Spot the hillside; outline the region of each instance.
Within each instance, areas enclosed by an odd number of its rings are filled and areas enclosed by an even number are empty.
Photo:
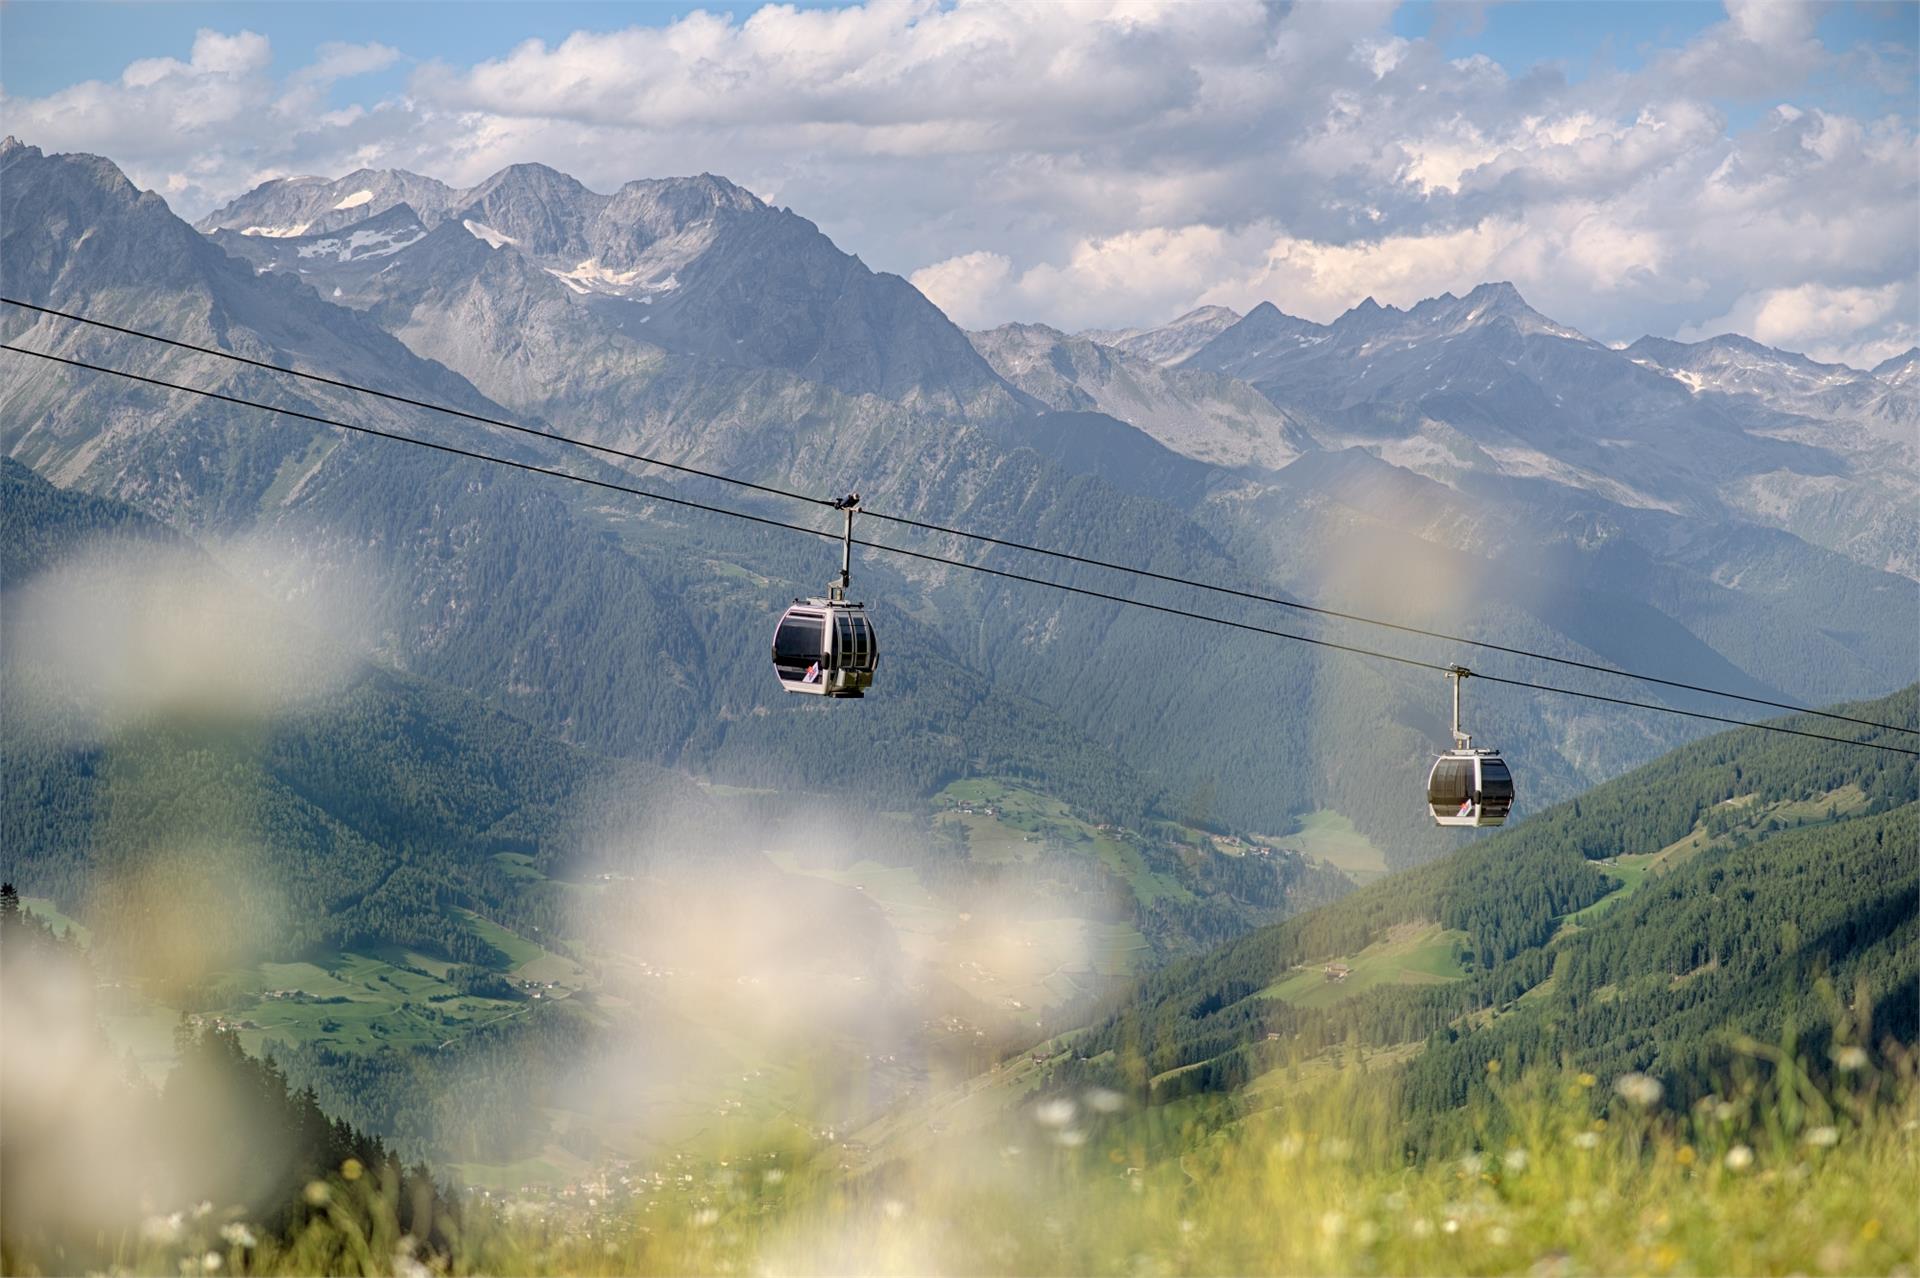
[[[850,809],[769,768],[771,787],[724,786],[574,748],[468,694],[382,666],[250,588],[260,553],[230,544],[210,552],[124,502],[56,488],[17,461],[0,460],[6,662],[0,680],[0,874],[21,885],[30,909],[84,935],[111,989],[104,1012],[113,1041],[156,1076],[173,1060],[170,1030],[183,1014],[232,1029],[246,1050],[273,1054],[332,1109],[391,1140],[474,1169],[518,1162],[577,1128],[576,1148],[649,1148],[660,1114],[682,1115],[715,1087],[712,1060],[752,1067],[770,1048],[734,1025],[764,1023],[767,1009],[740,982],[802,982],[801,1006],[828,988],[861,995],[819,1022],[845,1026],[808,1046],[843,1065],[883,1040],[902,1063],[888,1088],[1031,1036],[1034,1016],[1078,1017],[1137,973],[1340,894],[1347,880],[1300,854],[1170,821],[1095,824],[1030,779],[954,781],[928,800],[896,790],[894,810]],[[665,1024],[690,1056],[620,1101],[620,1135],[570,1110],[558,1091]],[[518,1096],[529,1070],[551,1081],[552,1103],[502,1122],[447,1099],[447,1077]],[[1074,759],[1004,716],[1000,730],[1058,776]],[[755,1106],[803,1106],[805,1078],[796,1072],[750,1090]],[[751,927],[716,949],[712,935]]]
[[[1725,1065],[1735,1033],[1820,1048],[1845,1003],[1855,1018],[1872,1017],[1872,1035],[1912,1043],[1920,988],[1920,884],[1912,853],[1920,834],[1920,787],[1911,757],[1742,730],[1695,743],[1460,852],[1151,976],[1109,1017],[1069,1041],[1077,1058],[1058,1077],[1098,1077],[1150,1100],[1244,1087],[1268,1072],[1340,1044],[1425,1044],[1406,1070],[1403,1099],[1415,1129],[1454,1113],[1485,1085],[1491,1060],[1505,1073],[1567,1062],[1601,1076],[1643,1070],[1682,1095]],[[1895,723],[1920,723],[1920,686],[1851,711]],[[1902,739],[1870,729],[1862,739]]]

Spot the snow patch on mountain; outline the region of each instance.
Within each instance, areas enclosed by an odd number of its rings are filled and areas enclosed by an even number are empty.
[[[294,238],[305,234],[310,224],[305,222],[295,225],[278,227],[260,226],[249,226],[240,231],[241,235],[268,238]]]
[[[352,209],[370,203],[373,198],[372,190],[363,188],[347,196],[332,206],[337,211]]]
[[[426,235],[424,228],[415,226],[392,231],[368,229],[356,231],[344,238],[330,238],[299,246],[297,255],[304,259],[332,256],[338,263],[391,255],[411,245]]]
[[[495,230],[491,227],[470,219],[462,219],[462,226],[474,237],[488,243],[490,247],[497,250],[508,244],[516,244],[518,241]]]

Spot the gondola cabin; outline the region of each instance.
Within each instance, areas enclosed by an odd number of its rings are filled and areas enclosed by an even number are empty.
[[[1437,825],[1456,827],[1490,827],[1504,824],[1512,806],[1515,792],[1512,776],[1502,757],[1492,750],[1456,749],[1438,756],[1428,778],[1427,801],[1430,812]]]
[[[772,647],[773,669],[787,692],[858,699],[872,683],[878,655],[875,631],[861,604],[839,600],[814,598],[794,601],[779,620]]]

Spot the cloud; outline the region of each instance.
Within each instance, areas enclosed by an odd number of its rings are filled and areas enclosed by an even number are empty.
[[[1623,68],[1596,63],[1576,82],[1552,65],[1515,66],[1394,33],[1389,3],[1277,6],[1243,0],[1194,5],[1121,0],[1042,6],[1002,0],[873,0],[833,10],[770,4],[737,17],[699,10],[663,24],[526,41],[468,67],[424,61],[402,94],[323,111],[331,84],[404,59],[386,45],[334,46],[276,82],[260,36],[202,32],[189,60],[145,59],[116,82],[86,82],[42,99],[0,101],[11,130],[42,146],[105,152],[191,217],[270,175],[399,166],[465,185],[516,161],[543,160],[604,191],[635,177],[714,170],[791,205],[874,266],[910,276],[965,325],[1033,318],[1066,325],[1156,322],[1199,300],[1270,301],[1312,315],[1497,276],[1512,278],[1541,308],[1604,339],[1677,331],[1769,289],[1882,287],[1916,273],[1913,42],[1827,48],[1806,5],[1733,1],[1724,20]],[[1849,340],[1878,340],[1898,317],[1890,312]]]
[[[1739,333],[1769,345],[1808,352],[1818,358],[1868,367],[1915,344],[1920,324],[1915,322],[1915,290],[1911,284],[1895,283],[1877,287],[1835,287],[1817,284],[1755,291],[1742,295],[1724,315],[1679,330],[1681,340],[1694,341],[1725,333]],[[1877,332],[1882,335],[1861,340],[1859,334]]]
[[[910,278],[911,283],[963,327],[978,328],[991,324],[1004,301],[1004,293],[1012,278],[1012,263],[1004,255],[983,251],[976,251],[944,260],[914,272]]]

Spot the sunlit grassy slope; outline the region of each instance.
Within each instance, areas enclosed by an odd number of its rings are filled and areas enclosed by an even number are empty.
[[[1352,954],[1330,957],[1325,963],[1305,965],[1261,991],[1259,996],[1277,998],[1300,1007],[1323,1007],[1357,996],[1384,985],[1413,985],[1436,984],[1461,979],[1466,974],[1459,961],[1466,933],[1422,921],[1395,926],[1380,940]]]
[[[1280,846],[1296,850],[1329,863],[1362,885],[1384,876],[1389,870],[1383,851],[1355,828],[1351,820],[1341,813],[1327,810],[1317,810],[1300,817],[1297,830],[1276,841]]]
[[[1429,1045],[1412,1064],[1411,1123],[1441,1122],[1473,1095],[1487,1059],[1525,1067],[1574,1059],[1607,1073],[1643,1068],[1675,1081],[1712,1067],[1735,1030],[1768,1037],[1817,1032],[1829,1012],[1812,993],[1824,978],[1850,990],[1861,981],[1889,1011],[1888,1030],[1910,1040],[1920,979],[1920,885],[1913,856],[1917,782],[1912,756],[1791,737],[1736,731],[1703,741],[1462,849],[1453,857],[1378,881],[1339,901],[1147,976],[1129,1002],[1070,1042],[1083,1078],[1123,1090],[1151,1085],[1163,1100],[1190,1091],[1230,1092],[1292,1054],[1356,1041],[1379,1049],[1413,1041]],[[1888,723],[1912,722],[1920,689],[1909,688],[1853,712]],[[1863,733],[1904,744],[1897,732]]]
[[[1920,1243],[1920,1118],[1909,1060],[1854,1050],[1822,1086],[1786,1054],[1759,1050],[1741,1076],[1690,1109],[1676,1112],[1644,1075],[1609,1081],[1558,1071],[1495,1087],[1475,1116],[1476,1137],[1449,1157],[1402,1165],[1393,1108],[1370,1074],[1353,1064],[1295,1089],[1287,1106],[1258,1110],[1193,1102],[1138,1112],[1099,1091],[1032,1104],[987,1135],[931,1143],[922,1154],[849,1178],[846,1146],[775,1142],[677,1158],[661,1169],[583,1176],[570,1194],[523,1202],[512,1190],[471,1196],[451,1255],[415,1258],[374,1178],[358,1174],[311,1186],[308,1223],[288,1243],[236,1249],[218,1235],[219,1217],[175,1226],[179,1241],[129,1245],[134,1270],[171,1272],[180,1253],[205,1273],[204,1247],[233,1272],[383,1272],[425,1260],[456,1273],[571,1274],[711,1273],[1866,1274],[1909,1272]]]
[[[1190,903],[1194,894],[1171,876],[1151,869],[1137,847],[1118,831],[1103,830],[1073,816],[1062,802],[1027,788],[992,778],[972,778],[949,784],[933,798],[939,821],[966,829],[970,855],[985,861],[1031,861],[1039,844],[1051,843],[1091,853],[1126,881],[1144,907],[1164,898]]]

